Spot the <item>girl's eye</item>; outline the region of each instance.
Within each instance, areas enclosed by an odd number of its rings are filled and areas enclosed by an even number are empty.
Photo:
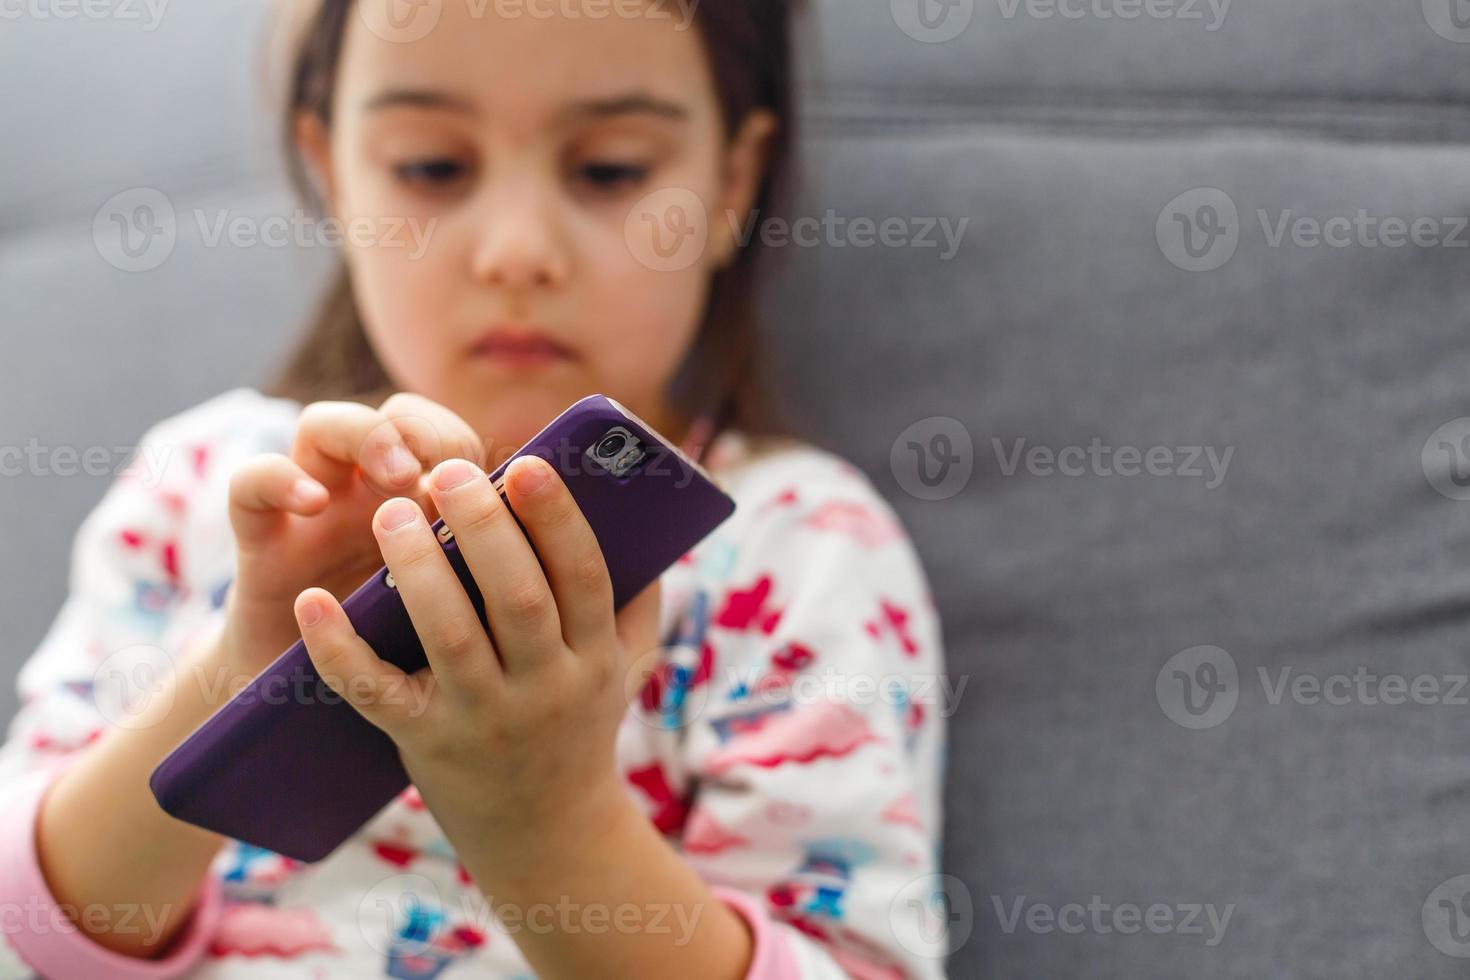
[[[614,191],[629,187],[636,187],[647,178],[648,168],[639,165],[604,162],[595,162],[582,165],[575,172],[576,179],[595,190],[604,191]]]
[[[440,187],[450,184],[464,176],[467,169],[463,164],[451,159],[429,159],[397,165],[393,168],[398,179],[407,184]]]

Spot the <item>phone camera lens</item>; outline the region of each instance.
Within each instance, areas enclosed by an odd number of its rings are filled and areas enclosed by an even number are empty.
[[[627,438],[623,434],[615,433],[608,435],[602,439],[597,448],[597,453],[600,457],[611,459],[616,457],[624,448],[627,444]]]

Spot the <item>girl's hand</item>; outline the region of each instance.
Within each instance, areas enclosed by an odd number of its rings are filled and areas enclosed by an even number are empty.
[[[425,649],[429,666],[409,676],[379,657],[356,635],[336,599],[326,589],[310,588],[295,603],[301,630],[318,671],[369,720],[395,740],[407,771],[467,867],[530,861],[626,807],[627,797],[614,762],[614,738],[627,707],[623,679],[636,658],[657,644],[659,597],[657,582],[615,615],[610,578],[597,539],[559,476],[545,460],[525,456],[510,465],[506,487],[510,510],[478,467],[458,459],[437,466],[430,478],[432,501],[452,531],[485,601],[490,633],[486,633],[417,502],[394,498],[379,509],[372,527]]]
[[[343,598],[380,566],[379,550],[370,532],[371,516],[387,496],[408,495],[430,504],[423,478],[426,468],[451,457],[482,458],[483,448],[473,429],[450,410],[413,394],[394,394],[377,409],[350,402],[319,402],[304,407],[289,456],[266,453],[246,463],[231,479],[229,513],[237,543],[237,572],[227,600],[222,653],[238,684],[255,675],[298,639],[292,604],[302,589],[316,584]]]

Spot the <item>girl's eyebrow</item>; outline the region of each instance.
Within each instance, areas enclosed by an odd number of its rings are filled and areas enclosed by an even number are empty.
[[[388,89],[363,102],[363,109],[366,113],[397,106],[404,106],[445,110],[473,116],[478,114],[477,108],[468,100],[436,90],[406,89]]]
[[[688,110],[678,103],[643,92],[632,92],[623,95],[577,102],[559,112],[559,124],[566,125],[589,119],[600,119],[637,114],[646,114],[676,121],[685,121],[689,115]],[[478,109],[472,101],[446,92],[427,89],[387,89],[365,101],[363,105],[364,112],[375,112],[386,108],[403,106],[450,111],[471,116],[478,116]]]
[[[575,103],[560,113],[563,123],[569,123],[588,118],[598,119],[631,114],[649,114],[676,121],[685,121],[689,116],[688,110],[680,104],[641,92],[633,92],[618,96]]]

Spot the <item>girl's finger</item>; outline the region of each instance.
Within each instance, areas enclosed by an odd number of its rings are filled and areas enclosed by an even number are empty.
[[[385,501],[374,518],[373,527],[382,555],[396,582],[396,586],[440,686],[469,700],[480,700],[492,695],[500,680],[500,669],[494,648],[464,588],[418,505],[405,497]]]
[[[438,509],[451,531],[483,597],[494,644],[508,674],[533,669],[562,644],[563,634],[556,604],[540,563],[513,515],[487,476],[475,465],[463,460],[451,460],[435,468],[428,480]]]
[[[291,455],[304,469],[329,489],[344,488],[358,472],[373,490],[386,497],[410,491],[422,474],[422,467],[395,424],[373,408],[350,402],[318,402],[307,406],[301,413]]]
[[[289,513],[310,517],[320,513],[330,500],[330,493],[293,460],[278,454],[263,454],[247,461],[232,475],[229,488],[229,516],[240,550],[247,553],[253,544],[277,531]]]
[[[313,588],[300,593],[295,604],[295,613],[309,656],[322,679],[368,721],[391,736],[402,734],[424,713],[432,691],[432,677],[411,676],[381,658],[358,636],[337,600],[326,590]]]
[[[405,392],[391,395],[377,411],[394,425],[407,448],[415,455],[425,472],[447,459],[466,459],[483,466],[484,451],[481,439],[472,427],[451,410],[419,395]]]
[[[627,603],[616,613],[616,630],[620,645],[632,663],[659,645],[659,627],[661,607],[661,591],[660,580],[656,580]]]
[[[506,487],[512,509],[525,528],[549,582],[559,616],[562,635],[572,650],[592,650],[613,636],[614,602],[612,585],[601,548],[582,511],[554,468],[544,459],[528,455],[515,460],[507,471]]]

